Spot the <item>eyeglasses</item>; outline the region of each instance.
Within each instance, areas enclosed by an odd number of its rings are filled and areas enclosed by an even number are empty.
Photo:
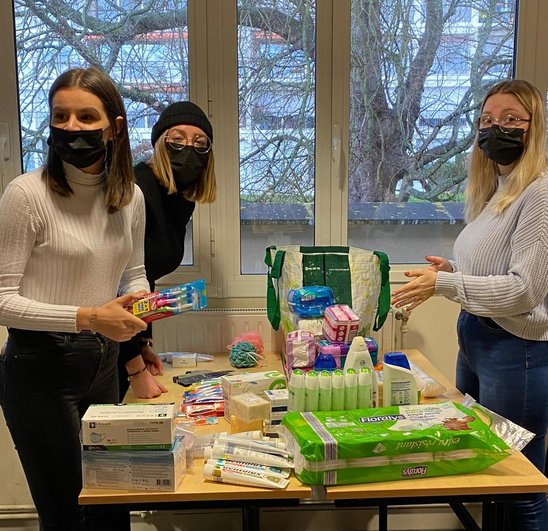
[[[486,114],[481,116],[478,120],[478,125],[480,129],[489,128],[494,124],[498,125],[503,132],[509,133],[513,131],[520,125],[523,123],[532,121],[529,119],[524,119],[516,117],[512,115],[507,115],[499,119],[495,119],[489,115]]]
[[[165,136],[165,141],[168,146],[177,151],[181,151],[185,147],[193,147],[196,152],[204,154],[210,152],[212,145],[212,143],[208,136],[198,135],[190,139],[176,132]]]

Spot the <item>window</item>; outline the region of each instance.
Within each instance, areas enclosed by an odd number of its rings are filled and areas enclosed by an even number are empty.
[[[287,244],[350,245],[387,251],[393,264],[423,262],[425,253],[451,256],[453,240],[461,229],[467,157],[474,137],[473,123],[484,92],[491,83],[514,75],[528,79],[545,91],[548,87],[548,37],[541,24],[548,14],[545,1],[537,0],[518,1],[468,0],[375,0],[121,0],[14,0],[0,3],[1,40],[5,47],[13,26],[16,35],[19,114],[13,115],[15,69],[4,53],[0,59],[5,75],[0,82],[1,95],[0,122],[8,119],[14,132],[19,118],[24,171],[42,164],[48,135],[47,92],[52,80],[65,68],[91,63],[101,65],[118,84],[126,102],[135,161],[144,160],[150,155],[150,129],[165,104],[188,97],[207,109],[215,130],[215,156],[219,190],[217,202],[196,209],[183,269],[166,281],[191,280],[207,270],[209,296],[216,297],[265,297],[263,253],[266,246]]]
[[[288,1],[278,0],[254,2],[239,0],[238,5],[238,74],[239,121],[241,274],[264,273],[263,253],[256,251],[265,248],[269,240],[279,245],[295,243],[311,246],[314,242],[315,134],[314,125],[315,109],[315,2],[307,0]]]
[[[472,8],[466,0],[448,0],[443,3],[388,0],[373,3],[362,0],[352,0],[351,39],[348,240],[351,245],[386,250],[392,263],[422,262],[427,254],[451,256],[453,241],[463,225],[463,194],[466,175],[466,155],[470,150],[475,134],[474,122],[487,87],[494,82],[512,76],[514,67],[514,17],[501,17],[497,4],[482,1]],[[506,8],[515,14],[515,2],[505,2]],[[464,26],[460,23],[465,15],[472,21]]]
[[[140,0],[59,0],[43,3],[26,0],[17,0],[15,14],[16,39],[23,152],[23,170],[28,171],[43,164],[47,148],[48,126],[47,90],[55,78],[66,69],[90,65],[98,66],[105,70],[117,84],[126,104],[133,159],[137,163],[151,156],[150,130],[162,108],[174,101],[189,98],[187,0],[175,0],[156,2],[144,2]],[[183,265],[193,264],[192,230],[188,230]],[[152,6],[162,18],[151,24],[149,10]]]

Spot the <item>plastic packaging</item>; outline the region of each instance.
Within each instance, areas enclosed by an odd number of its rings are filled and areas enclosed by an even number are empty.
[[[412,372],[406,355],[401,352],[390,352],[384,354],[383,363],[383,406],[416,405],[419,401],[416,382]]]
[[[150,293],[143,297],[135,301],[129,306],[126,309],[136,316],[147,322],[158,320],[178,314],[202,309],[207,306],[206,285],[204,278],[198,280],[172,287]]]
[[[328,353],[320,353],[317,357],[314,363],[314,370],[319,371],[325,370],[329,371],[337,369],[337,362],[335,358],[332,354]]]
[[[345,386],[344,376],[343,372],[339,368],[332,373],[332,410],[335,411],[344,410],[344,406]]]
[[[371,370],[367,366],[360,369],[358,376],[358,389],[357,404],[357,408],[371,408],[371,400],[372,374]]]
[[[289,290],[287,297],[289,309],[300,318],[315,318],[323,316],[325,308],[334,304],[334,295],[331,287],[321,286],[309,286],[298,289],[293,289]]]
[[[374,372],[374,365],[364,337],[360,336],[356,336],[353,340],[345,360],[344,367],[345,369],[352,368],[358,371],[365,366],[371,370],[372,378],[371,397],[372,407],[378,407],[378,386],[377,379]]]
[[[289,393],[288,407],[288,411],[305,411],[305,379],[304,372],[299,369],[293,370],[289,379],[288,389]]]
[[[410,361],[409,364],[416,381],[418,389],[420,390],[422,396],[429,398],[434,397],[442,396],[446,391],[446,387],[441,384],[428,375]]]
[[[319,375],[319,411],[330,411],[332,407],[332,378],[330,372],[326,371],[322,371]]]
[[[370,337],[365,337],[364,339],[372,359],[373,365],[376,365],[378,360],[378,345],[376,341],[372,338]]]
[[[317,411],[319,406],[319,387],[318,376],[316,371],[309,371],[305,376],[305,411]]]
[[[356,370],[352,368],[348,368],[350,369],[345,369],[345,383],[344,408],[345,410],[356,409],[357,407],[358,380],[358,376]]]
[[[297,330],[287,334],[286,341],[286,349],[287,363],[289,367],[296,368],[312,367],[316,356],[316,352],[314,335],[311,332],[302,330]]]
[[[514,451],[519,452],[533,439],[535,434],[488,409],[476,402],[474,398],[466,394],[461,404],[480,414],[478,416],[488,425],[495,434],[499,437]]]

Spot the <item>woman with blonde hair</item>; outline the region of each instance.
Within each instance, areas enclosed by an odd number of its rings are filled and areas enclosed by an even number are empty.
[[[167,106],[152,129],[151,140],[154,150],[150,161],[139,163],[134,169],[136,180],[144,195],[146,211],[145,246],[145,269],[152,291],[158,278],[170,273],[179,267],[183,258],[186,227],[193,213],[196,203],[212,203],[216,196],[216,184],[212,146],[213,130],[211,123],[200,107],[189,101],[180,101]],[[131,340],[122,344],[119,362],[119,378],[121,400],[128,387],[128,379],[137,397],[148,398],[159,395],[167,389],[153,377],[162,372],[162,364],[153,349],[152,330],[150,324],[148,329]]]
[[[442,295],[462,305],[457,327],[459,345],[456,379],[457,389],[474,397],[479,403],[534,433],[534,438],[523,450],[524,455],[543,473],[545,468],[545,437],[548,424],[548,237],[548,168],[546,150],[546,112],[542,95],[534,86],[522,79],[499,82],[489,90],[483,101],[469,171],[466,199],[466,226],[455,241],[453,262],[438,256],[427,256],[428,268],[405,272],[412,280],[393,292],[393,303],[398,307],[414,308],[435,294]],[[548,529],[548,506],[545,493],[541,493],[528,500],[506,504],[506,529],[525,531]]]

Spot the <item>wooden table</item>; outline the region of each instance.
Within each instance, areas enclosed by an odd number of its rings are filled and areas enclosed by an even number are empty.
[[[301,484],[294,476],[285,490],[273,490],[216,483],[204,481],[202,475],[202,460],[196,460],[194,465],[187,473],[178,488],[172,492],[111,490],[107,489],[83,489],[79,498],[80,504],[121,504],[135,510],[161,509],[170,510],[186,508],[218,508],[237,507],[242,510],[242,528],[246,530],[259,529],[260,507],[273,506],[291,507],[304,503],[326,503],[337,506],[378,506],[380,513],[380,530],[387,529],[387,510],[389,505],[414,504],[449,503],[467,529],[479,529],[463,507],[464,502],[481,502],[483,506],[483,529],[498,531],[500,522],[500,506],[498,502],[537,492],[548,492],[548,480],[519,452],[479,473],[463,475],[329,487],[312,487]],[[448,388],[446,395],[428,401],[459,400],[463,397],[446,378],[417,350],[405,350],[406,354],[413,363]],[[183,374],[188,368],[174,369],[167,365],[162,381],[169,389],[168,393],[151,400],[136,399],[130,390],[126,396],[128,402],[180,402],[183,388],[171,380],[174,375]],[[213,362],[200,363],[198,369],[222,370],[230,368],[227,355],[218,355]],[[266,352],[264,361],[251,371],[262,371],[280,367],[279,356]],[[229,425],[222,417],[217,425],[198,428],[201,433],[221,431],[229,431]]]

